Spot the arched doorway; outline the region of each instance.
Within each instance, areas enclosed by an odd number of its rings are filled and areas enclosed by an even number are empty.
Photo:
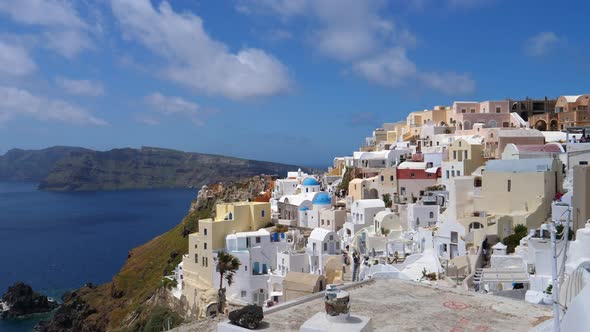
[[[378,199],[379,197],[378,198],[378,193],[377,189],[373,189],[375,188],[369,190],[368,200],[369,199]]]
[[[472,129],[472,126],[470,121],[464,121],[464,130],[468,130]]]
[[[470,223],[468,228],[469,232],[470,232],[475,229],[479,229],[484,227],[483,226],[481,223],[477,222],[473,222],[471,223]]]
[[[546,131],[547,129],[547,123],[542,118],[535,123],[535,128],[540,131]]]
[[[550,130],[553,131],[558,131],[558,121],[556,119],[552,119],[554,120],[551,120],[550,125]]]

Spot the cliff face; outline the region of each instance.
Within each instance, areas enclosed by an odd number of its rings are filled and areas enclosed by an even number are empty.
[[[37,182],[42,180],[47,177],[57,161],[62,159],[74,152],[90,152],[91,150],[75,147],[69,147],[58,146],[39,150],[33,150],[11,149],[4,155],[0,157],[0,180],[25,181],[33,181]]]
[[[192,203],[188,213],[178,225],[169,231],[130,251],[126,263],[110,282],[96,287],[84,287],[64,297],[64,303],[51,321],[40,323],[39,331],[96,331],[145,330],[155,315],[162,315],[161,301],[157,300],[158,294],[162,294],[161,281],[163,276],[168,275],[188,251],[188,240],[187,235],[198,230],[198,220],[211,217],[216,203],[222,201],[234,201],[250,199],[265,199],[269,194],[274,182],[271,176],[257,176],[228,183],[215,183],[202,190]],[[164,315],[175,315],[169,312]],[[259,195],[262,191],[266,195]]]
[[[167,149],[153,148],[132,149],[126,148],[102,152],[94,151],[88,151],[73,153],[66,157],[57,161],[54,168],[40,184],[39,188],[43,190],[64,191],[107,190],[149,188],[197,188],[208,183],[222,181],[232,181],[258,174],[274,174],[283,176],[290,170],[298,169],[297,166],[214,155],[195,153],[189,153]]]

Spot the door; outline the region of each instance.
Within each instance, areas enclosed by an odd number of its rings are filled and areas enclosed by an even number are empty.
[[[458,245],[454,244],[451,244],[450,247],[450,259],[454,259],[453,258],[458,256]]]
[[[267,268],[267,264],[262,264],[262,274],[266,274],[268,273]]]
[[[253,274],[256,275],[260,274],[260,269],[259,262],[254,262],[253,267]]]
[[[335,243],[333,242],[329,242],[328,247],[328,254],[335,254]]]
[[[262,307],[264,304],[265,299],[266,301],[266,293],[264,289],[259,289],[253,293],[253,304],[255,304]]]

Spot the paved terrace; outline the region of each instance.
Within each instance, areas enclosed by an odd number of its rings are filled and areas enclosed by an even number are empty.
[[[552,317],[551,307],[534,305],[524,302],[496,296],[478,294],[447,288],[442,288],[394,279],[376,279],[348,289],[351,295],[351,314],[372,317],[373,331],[475,331],[479,332],[496,331],[525,331]],[[323,298],[320,297],[291,307],[265,314],[264,321],[270,325],[264,331],[298,331],[300,326],[309,318],[319,311],[323,311]],[[216,321],[204,321],[180,327],[177,331],[216,331]]]

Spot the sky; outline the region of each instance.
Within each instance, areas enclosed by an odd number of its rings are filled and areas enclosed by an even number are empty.
[[[586,94],[590,67],[586,44],[590,45],[587,15],[590,5],[587,1],[491,0],[238,0],[213,1],[185,0],[30,0],[0,1],[0,6],[0,155],[12,148],[36,149],[56,145],[81,146],[101,150],[123,147],[153,146],[313,166],[328,166],[335,156],[350,155],[380,123],[403,120],[409,112],[450,104],[455,100],[482,100]]]

